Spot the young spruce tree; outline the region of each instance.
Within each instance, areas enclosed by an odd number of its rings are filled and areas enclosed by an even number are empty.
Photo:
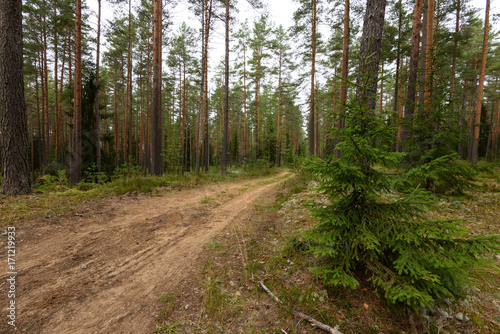
[[[397,192],[393,189],[401,189],[401,179],[379,167],[395,165],[403,154],[389,152],[392,130],[381,114],[369,109],[363,99],[354,99],[345,105],[345,128],[335,130],[334,136],[342,139],[336,149],[344,152],[341,158],[313,159],[307,166],[308,170],[320,176],[321,184],[320,189],[329,197],[330,205],[318,204],[313,209],[313,214],[319,221],[318,225],[304,234],[311,243],[311,253],[323,259],[320,266],[313,268],[313,272],[322,278],[327,285],[342,286],[353,289],[359,286],[358,279],[365,277],[391,303],[406,305],[414,309],[430,306],[439,298],[460,296],[467,267],[478,262],[482,256],[498,250],[498,237],[468,237],[466,230],[459,227],[457,220],[444,220],[432,219],[425,214],[432,206],[432,196],[421,188]],[[358,85],[363,94],[368,94],[368,88],[372,84],[369,73],[362,73]]]

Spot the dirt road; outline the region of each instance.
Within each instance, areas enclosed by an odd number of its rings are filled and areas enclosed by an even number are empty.
[[[253,202],[289,175],[284,173],[276,176],[235,183],[216,184],[188,190],[164,192],[161,196],[129,195],[104,199],[86,206],[81,215],[54,221],[34,222],[17,228],[17,247],[16,322],[19,332],[60,334],[69,333],[150,333],[154,331],[154,313],[155,303],[160,295],[176,285],[181,279],[199,272],[199,266],[196,261],[205,244],[237,216],[250,208]],[[0,290],[3,316],[0,325],[0,333],[7,333],[10,328],[6,321],[7,289],[5,269],[0,276]],[[6,237],[0,237],[2,268],[6,268]]]

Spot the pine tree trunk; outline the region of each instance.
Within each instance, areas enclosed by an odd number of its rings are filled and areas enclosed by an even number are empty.
[[[399,4],[398,27],[398,38],[397,47],[396,68],[395,85],[394,100],[394,104],[393,111],[396,112],[398,111],[399,97],[399,85],[400,73],[401,51],[401,39],[402,17],[402,2],[403,1],[399,0]]]
[[[246,173],[246,165],[248,157],[248,134],[247,113],[247,97],[246,76],[246,47],[245,45],[244,54],[244,99],[243,103],[244,113],[244,170]]]
[[[312,0],[313,7],[312,14],[312,55],[311,78],[310,106],[309,125],[309,134],[308,132],[309,140],[309,155],[315,155],[315,108],[315,99],[314,95],[315,91],[315,67],[316,45],[316,0]]]
[[[96,67],[96,85],[95,108],[95,117],[96,127],[95,131],[96,139],[95,137],[96,142],[95,145],[96,153],[96,157],[97,171],[101,173],[101,165],[100,132],[100,125],[99,90],[100,92],[99,85],[99,81],[100,59],[100,31],[101,9],[101,0],[98,0],[98,11],[97,34]]]
[[[478,154],[479,136],[480,128],[481,112],[483,95],[485,75],[488,44],[489,20],[490,0],[486,0],[486,10],[485,17],[483,43],[483,47],[481,57],[481,66],[479,80],[479,85],[477,98],[476,105],[476,109],[474,127],[474,132],[472,146],[472,156],[470,160],[471,164],[477,164],[478,158]]]
[[[426,53],[425,81],[424,104],[424,111],[427,115],[431,114],[432,110],[432,101],[433,75],[434,71],[433,66],[435,53],[433,44],[434,42],[434,29],[435,7],[435,0],[428,0],[427,17],[427,33],[426,44],[427,48]]]
[[[151,45],[148,37],[147,48],[147,62],[146,97],[147,95],[146,103],[147,119],[146,123],[145,138],[146,138],[145,147],[146,155],[145,153],[146,167],[146,172],[152,172],[151,155],[151,146],[152,130],[151,132],[152,126],[152,115],[150,99],[151,95],[150,87],[151,73]]]
[[[452,66],[451,74],[450,87],[450,99],[453,99],[454,95],[455,87],[456,67],[457,63],[458,45],[458,40],[459,36],[458,35],[460,27],[460,17],[461,1],[457,0],[456,22],[455,28],[454,43],[453,55]]]
[[[423,13],[422,26],[421,49],[420,66],[418,82],[418,92],[419,90],[418,98],[418,102],[419,108],[423,107],[425,99],[424,95],[425,91],[425,77],[427,46],[427,32],[428,4],[428,0],[423,0]],[[418,109],[420,111],[423,109]]]
[[[115,166],[118,166],[119,154],[119,139],[118,134],[119,136],[118,115],[118,104],[117,95],[118,87],[117,83],[118,79],[117,74],[117,70],[115,66],[114,75],[114,90],[113,100],[114,118],[113,122],[114,138],[114,144],[115,162]]]
[[[74,139],[73,164],[71,174],[71,183],[74,185],[81,181],[81,172],[82,158],[81,154],[82,142],[82,131],[81,127],[82,115],[82,79],[81,56],[81,27],[82,23],[81,18],[81,0],[76,0],[75,29],[75,60],[74,83],[74,121],[73,125],[74,129]]]
[[[278,89],[278,98],[277,119],[277,125],[276,146],[276,158],[275,165],[277,168],[280,167],[280,122],[281,100],[281,84],[282,76],[281,78],[282,68],[282,56],[280,51],[279,58],[279,68]]]
[[[44,61],[43,70],[44,91],[43,93],[45,98],[44,101],[44,121],[45,131],[44,133],[45,137],[44,154],[46,160],[50,157],[50,150],[51,146],[50,141],[50,134],[51,132],[50,127],[49,104],[49,99],[48,76],[48,62],[47,58],[48,58],[47,48],[48,48],[46,27],[45,16],[43,18],[43,32],[42,30],[43,38],[43,63]]]
[[[493,127],[495,108],[495,101],[491,101],[491,106],[490,121],[488,133],[487,138],[487,143],[485,159],[487,160],[491,157],[490,153],[492,141],[493,131]]]
[[[128,144],[129,145],[125,144],[125,156],[127,160],[131,157],[133,153],[132,149],[133,133],[133,117],[132,94],[132,66],[131,35],[131,26],[132,22],[131,3],[132,0],[129,0],[129,11],[128,34],[128,44],[127,67],[127,104],[126,102],[127,107],[126,114],[128,111],[128,119],[126,131],[128,136]]]
[[[415,4],[413,24],[411,44],[411,53],[410,58],[408,82],[406,104],[404,112],[404,125],[403,129],[402,140],[406,141],[410,139],[410,130],[413,117],[415,110],[418,68],[419,52],[419,43],[421,27],[422,5],[422,0],[415,0]]]
[[[0,43],[0,126],[1,140],[2,184],[1,193],[8,195],[28,194],[31,190],[30,173],[29,163],[27,123],[25,107],[23,72],[23,46],[22,23],[22,0],[0,0],[0,31],[2,35]]]
[[[53,16],[54,14],[53,23],[53,29],[54,51],[54,95],[55,127],[55,137],[56,141],[55,154],[56,161],[59,162],[61,158],[61,131],[60,124],[61,124],[59,120],[61,116],[60,114],[61,112],[59,108],[58,83],[58,44],[57,21],[57,12],[56,3],[54,0],[53,7]]]
[[[151,173],[158,176],[163,174],[162,165],[162,142],[161,105],[161,69],[162,21],[162,0],[154,0],[154,15],[153,38],[153,90],[152,121],[152,141],[151,145],[152,149],[152,164]]]
[[[229,82],[229,0],[224,1],[226,5],[225,26],[225,89],[224,100],[223,123],[223,132],[222,147],[221,168],[222,176],[227,174],[228,132],[228,126],[229,118],[228,120],[229,110],[229,88],[228,90]]]
[[[492,150],[492,160],[495,161],[497,160],[498,145],[498,141],[500,126],[500,99],[498,98],[497,97],[496,109],[494,121],[493,131]]]
[[[67,28],[65,31],[65,36],[64,41],[62,63],[60,76],[58,96],[59,106],[58,105],[59,113],[59,126],[61,139],[60,146],[60,153],[59,151],[60,162],[64,162],[63,152],[63,148],[66,144],[64,133],[67,131],[64,131],[64,116],[62,112],[62,97],[64,86],[64,74],[66,54],[66,47],[68,43],[67,40],[66,35],[69,35]]]
[[[366,107],[369,110],[375,110],[378,72],[379,68],[382,34],[386,4],[386,0],[367,0],[366,9],[364,20],[362,37],[360,47],[360,53],[362,57],[360,61],[360,67],[357,80],[359,86],[362,86],[364,72],[366,76],[364,79],[369,81],[364,94],[362,88],[358,88],[356,96]]]
[[[204,106],[204,79],[205,71],[204,73],[205,53],[205,40],[203,35],[202,42],[202,67],[200,91],[200,102],[199,111],[197,117],[197,124],[196,147],[196,173],[197,177],[200,173],[201,163],[202,139],[202,118]],[[206,0],[201,1],[202,7],[201,14],[202,12],[202,28],[201,30],[204,35],[205,29],[205,10]]]
[[[350,7],[349,0],[345,0],[344,17],[343,45],[341,69],[340,97],[339,102],[339,115],[341,116],[345,115],[345,110],[344,105],[347,99],[347,91],[346,82],[348,75],[348,64],[349,42],[350,31],[349,29],[350,11]],[[338,123],[338,128],[341,129],[345,128],[345,119],[340,119]],[[335,150],[335,157],[338,158],[342,157],[342,152],[339,150]],[[340,138],[336,138],[336,143],[340,142]]]
[[[204,140],[203,142],[204,146],[203,157],[204,155],[203,165],[205,172],[208,172],[209,164],[209,126],[208,85],[208,45],[210,29],[212,12],[212,0],[206,0],[207,4],[205,10],[205,36],[204,63],[203,68],[205,73],[204,76]]]

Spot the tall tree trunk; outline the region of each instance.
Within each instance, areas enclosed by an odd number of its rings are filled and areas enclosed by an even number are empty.
[[[490,154],[492,141],[493,133],[494,118],[495,110],[495,102],[497,101],[491,101],[491,106],[490,121],[488,133],[487,138],[487,143],[485,159],[487,160],[490,158],[491,161],[491,156]]]
[[[379,64],[385,11],[386,4],[386,0],[367,0],[366,10],[364,18],[363,30],[360,48],[361,59],[360,62],[360,67],[357,80],[359,87],[358,87],[356,96],[365,106],[368,110],[375,110],[377,86]],[[363,80],[367,80],[367,87],[363,88]],[[368,77],[363,78],[364,74]]]
[[[406,141],[410,139],[410,130],[412,123],[413,116],[415,112],[416,93],[418,69],[419,49],[419,43],[421,27],[422,5],[422,0],[415,0],[415,4],[412,33],[411,46],[411,50],[408,81],[406,104],[404,112],[404,125],[403,129],[402,140]]]
[[[43,36],[43,71],[44,91],[43,93],[45,97],[44,104],[45,133],[45,137],[44,156],[48,159],[51,153],[50,150],[51,146],[50,139],[50,132],[51,134],[50,126],[49,103],[48,73],[48,54],[47,49],[48,49],[46,25],[45,20],[45,15],[43,18],[43,32],[42,30]]]
[[[309,134],[308,132],[309,140],[309,155],[315,155],[315,138],[316,140],[315,131],[315,95],[314,97],[315,89],[315,69],[316,47],[316,0],[312,0],[313,7],[312,14],[312,55],[311,78],[310,106],[309,125]]]
[[[131,3],[132,0],[129,0],[128,37],[128,44],[127,67],[127,104],[127,109],[124,113],[128,113],[128,119],[126,131],[128,136],[128,146],[125,142],[125,155],[127,160],[133,154],[132,150],[133,130],[133,118],[132,95],[132,68],[131,36],[131,26],[132,22]]]
[[[186,119],[187,115],[186,104],[186,93],[187,95],[186,88],[186,64],[185,60],[184,59],[183,65],[183,94],[182,115],[182,121],[183,135],[182,139],[183,143],[183,150],[182,154],[183,158],[183,163],[182,172],[183,174],[187,167],[187,142],[188,142],[187,138]],[[183,55],[183,58],[185,59],[186,55]]]
[[[58,43],[57,20],[58,14],[57,16],[56,0],[53,3],[53,29],[54,51],[54,94],[55,128],[55,136],[56,142],[55,153],[56,161],[60,162],[61,156],[61,127],[60,129],[61,121],[60,123],[61,112],[59,108],[58,82]]]
[[[39,164],[40,176],[42,176],[44,171],[44,167],[45,161],[44,157],[45,147],[45,137],[44,114],[44,91],[43,68],[42,53],[41,51],[38,59],[40,71],[36,71],[36,76],[35,78],[36,82],[37,106],[38,128],[38,146]],[[38,74],[40,78],[40,86],[38,86]],[[41,99],[39,98],[41,93]],[[40,105],[37,103],[41,102]],[[40,92],[38,91],[40,87]]]
[[[204,69],[205,59],[205,40],[203,35],[202,42],[202,75],[200,89],[200,102],[199,111],[197,117],[197,124],[196,147],[196,173],[197,177],[200,173],[201,163],[202,139],[202,121],[204,105],[204,77],[205,73]],[[205,29],[205,12],[206,0],[201,0],[202,10],[201,9],[202,16],[202,21],[201,19],[202,27],[201,31],[204,35]]]
[[[28,145],[27,122],[25,108],[23,72],[23,46],[22,23],[22,0],[0,0],[0,31],[2,35],[0,45],[0,132],[2,136],[1,146],[2,176],[2,184],[1,193],[8,195],[26,194],[31,191]]]
[[[42,164],[42,157],[41,150],[42,152],[41,133],[41,129],[40,108],[40,98],[39,94],[38,71],[35,71],[35,94],[37,109],[37,133],[38,141],[37,139],[38,145],[38,156],[39,160],[38,160],[40,172],[41,174],[42,168],[41,169]]]
[[[463,129],[466,125],[465,123],[466,111],[466,106],[467,94],[466,96],[467,89],[466,91],[467,85],[467,80],[465,80],[464,85],[462,99],[462,103],[460,116],[459,123],[459,127]],[[457,151],[459,159],[464,160],[465,158],[465,154],[464,147],[463,143],[465,138],[467,138],[466,134],[464,139],[461,134],[459,142]]]
[[[227,174],[228,132],[228,126],[229,118],[228,120],[229,110],[229,71],[229,0],[226,0],[225,3],[226,7],[225,24],[225,89],[224,100],[223,123],[223,130],[222,149],[221,166],[222,176]]]
[[[115,162],[115,166],[119,165],[118,164],[119,156],[119,128],[118,123],[119,125],[118,114],[118,101],[117,97],[118,91],[118,85],[117,80],[118,82],[117,70],[115,66],[114,73],[114,90],[113,100],[114,118],[113,122],[114,138],[114,144]]]
[[[398,6],[399,4],[398,27],[398,39],[397,46],[396,69],[395,86],[394,99],[394,104],[393,111],[396,112],[398,111],[399,97],[399,81],[400,77],[401,47],[401,39],[402,17],[402,1],[400,0],[399,1]]]
[[[95,131],[96,139],[95,137],[96,160],[97,168],[98,172],[101,172],[101,165],[100,132],[100,119],[99,96],[99,81],[100,59],[100,33],[101,11],[101,0],[98,0],[98,11],[97,34],[96,59],[96,84],[95,107],[95,119],[96,127]]]
[[[154,15],[153,38],[153,90],[152,121],[152,147],[152,167],[151,171],[152,175],[163,175],[162,160],[162,133],[161,114],[162,110],[161,105],[161,60],[162,56],[161,52],[162,38],[162,0],[154,0]]]
[[[254,159],[255,162],[260,156],[260,75],[261,67],[262,47],[257,50],[257,58],[258,56],[257,63],[256,73],[255,92],[255,100],[257,121],[255,133],[255,140]]]
[[[452,65],[451,75],[450,88],[450,99],[453,99],[454,95],[455,87],[456,67],[457,63],[458,45],[458,41],[459,37],[458,35],[460,27],[460,19],[461,1],[457,0],[456,21],[455,27],[454,42],[453,56]]]
[[[494,120],[493,133],[492,138],[493,136],[492,143],[492,152],[491,156],[493,161],[497,160],[498,145],[498,141],[500,126],[500,98],[497,97],[496,102],[496,108]]]
[[[423,11],[422,28],[421,47],[420,68],[420,72],[418,76],[418,92],[419,90],[418,99],[419,111],[421,111],[423,107],[425,98],[425,77],[427,46],[427,31],[428,9],[428,0],[423,0]]]
[[[381,81],[380,89],[379,106],[379,113],[382,113],[383,109],[383,104],[384,86],[384,81]],[[384,74],[384,61],[382,61],[381,64],[381,75],[383,78]]]
[[[146,95],[147,93],[146,105],[147,117],[145,134],[146,140],[145,146],[146,152],[145,158],[146,162],[146,168],[147,172],[151,172],[152,168],[151,161],[151,146],[152,130],[151,132],[152,126],[152,115],[150,99],[151,95],[150,89],[151,71],[151,51],[150,53],[151,45],[148,37],[147,48],[147,64]]]
[[[60,77],[58,97],[59,104],[58,108],[60,117],[59,118],[59,128],[61,132],[61,139],[59,157],[61,158],[61,162],[64,162],[63,155],[63,146],[65,146],[67,141],[64,137],[64,133],[67,133],[64,130],[64,119],[63,121],[64,116],[62,112],[62,97],[64,86],[64,75],[65,65],[66,53],[66,49],[68,42],[66,36],[69,36],[68,29],[67,27],[65,30],[65,36],[64,40],[65,40],[63,48],[63,53],[61,71]]]
[[[282,77],[282,55],[280,51],[279,58],[279,68],[278,89],[278,98],[277,119],[277,125],[276,146],[276,158],[275,165],[277,168],[280,167],[280,123],[281,121],[280,117],[281,107],[281,98],[282,92],[281,94],[282,89],[281,85]]]
[[[73,124],[74,132],[74,143],[73,159],[74,163],[72,167],[71,176],[71,183],[74,185],[81,181],[81,172],[82,158],[81,154],[82,142],[82,130],[81,126],[82,116],[82,79],[81,56],[81,27],[82,23],[81,18],[81,0],[76,0],[75,25],[75,60],[74,83],[74,120]]]
[[[483,94],[485,74],[487,54],[488,44],[489,22],[490,0],[486,0],[486,10],[485,17],[483,41],[483,45],[481,57],[481,64],[479,80],[479,85],[477,98],[476,105],[476,109],[474,127],[474,133],[472,145],[472,156],[470,160],[471,164],[477,164],[478,158],[478,153],[479,137],[480,127],[481,113]]]
[[[429,115],[432,110],[432,100],[433,76],[434,70],[433,66],[435,53],[433,44],[434,40],[434,29],[435,7],[435,0],[428,0],[427,17],[427,33],[426,44],[427,48],[426,53],[425,83],[424,102],[424,110],[425,114]]]
[[[244,170],[246,173],[246,167],[248,156],[248,134],[247,113],[247,97],[246,76],[246,47],[245,45],[244,54],[244,78],[243,76],[244,83],[244,99],[243,103],[244,113]]]
[[[203,66],[205,74],[204,77],[204,140],[203,142],[204,146],[204,150],[203,152],[204,156],[203,163],[205,172],[208,172],[209,164],[209,123],[208,90],[208,47],[209,35],[211,26],[212,8],[212,0],[204,0],[207,2],[205,10],[205,35],[204,64]]]

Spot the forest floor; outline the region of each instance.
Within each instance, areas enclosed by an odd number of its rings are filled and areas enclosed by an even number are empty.
[[[325,204],[327,200],[316,188],[319,184],[306,175],[300,173],[281,184],[267,196],[256,200],[253,209],[238,217],[207,244],[201,258],[197,260],[203,270],[200,275],[185,277],[176,287],[167,289],[159,299],[156,333],[183,333],[318,334],[324,332],[291,314],[292,309],[306,314],[331,327],[337,327],[343,333],[374,333],[412,333],[412,327],[419,333],[500,333],[500,254],[485,265],[470,272],[470,279],[465,299],[458,301],[446,299],[432,309],[414,316],[413,327],[405,307],[398,305],[388,305],[363,277],[358,277],[361,286],[353,291],[339,287],[327,287],[310,272],[310,268],[320,263],[306,252],[307,246],[301,236],[302,231],[309,229],[317,224],[304,204],[310,201]],[[478,188],[461,195],[444,194],[436,196],[437,208],[427,213],[434,217],[463,219],[464,227],[469,229],[472,234],[500,234],[500,167],[493,167],[490,172],[480,173],[474,181]],[[262,281],[283,301],[283,306],[278,305],[258,285]]]
[[[266,200],[275,190],[275,186],[291,176],[290,172],[283,172],[277,175],[227,183],[216,183],[183,190],[165,189],[148,196],[137,192],[90,201],[80,207],[78,212],[70,216],[49,216],[19,223],[16,227],[16,324],[19,332],[57,334],[72,333],[149,333],[154,332],[158,297],[177,286],[184,278],[200,276],[203,264],[200,260],[206,244],[223,230],[231,221],[252,209],[252,204],[259,198]],[[0,302],[4,311],[9,302],[7,298],[7,238],[0,235],[0,247],[3,261],[0,279]],[[12,328],[2,315],[0,333],[8,333]]]
[[[90,200],[68,215],[53,215],[17,222],[17,323],[20,333],[155,333],[160,334],[179,333],[320,334],[320,330],[290,314],[292,309],[302,312],[332,327],[338,326],[342,333],[412,333],[412,326],[405,308],[386,304],[367,282],[361,279],[359,288],[353,291],[341,288],[326,287],[309,270],[319,262],[306,252],[301,232],[317,224],[304,205],[308,201],[325,202],[326,198],[314,188],[319,184],[305,174],[282,171],[278,174],[236,181],[198,185],[191,189],[172,187],[163,188],[150,195],[132,192],[119,196]],[[458,302],[446,300],[435,309],[414,317],[418,333],[500,333],[500,256],[483,267],[472,270],[466,299]],[[462,195],[436,195],[438,207],[428,214],[438,217],[464,219],[464,225],[474,234],[500,234],[500,170],[498,166],[477,176],[474,182],[478,187]],[[283,301],[283,306],[277,305],[258,285],[262,281]],[[0,278],[0,304],[7,305],[5,278],[4,274]],[[3,320],[0,324],[0,333],[7,333],[9,326]],[[0,236],[2,260],[7,238]],[[9,211],[14,215],[16,210],[13,206]]]

